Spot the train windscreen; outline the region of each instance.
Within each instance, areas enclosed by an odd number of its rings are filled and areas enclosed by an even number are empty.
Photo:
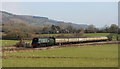
[[[38,38],[34,38],[33,41],[36,42],[38,41]]]
[[[32,45],[34,43],[36,43],[38,42],[38,38],[34,38],[32,41]]]

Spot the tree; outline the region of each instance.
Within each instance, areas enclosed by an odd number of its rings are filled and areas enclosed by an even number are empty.
[[[51,31],[54,33],[59,33],[61,29],[60,28],[59,26],[52,25],[51,27]]]
[[[43,35],[44,34],[47,34],[51,32],[48,32],[52,29],[48,26],[45,26],[42,30]]]
[[[87,29],[86,30],[87,33],[95,33],[96,31],[96,29],[94,25],[89,25]]]
[[[120,27],[118,30],[118,34],[120,34]]]
[[[107,33],[108,31],[109,33],[109,26],[107,25],[105,25],[105,29],[103,31]]]
[[[109,32],[114,33],[118,33],[118,26],[116,24],[112,24],[109,29]]]
[[[82,28],[80,28],[79,31],[80,32],[75,34],[76,37],[80,37],[84,35],[84,29]]]
[[[73,26],[72,25],[68,25],[66,28],[66,32],[71,33],[73,32]]]

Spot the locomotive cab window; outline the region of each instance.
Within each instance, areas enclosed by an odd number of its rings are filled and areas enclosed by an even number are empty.
[[[39,43],[45,43],[49,42],[48,39],[42,39],[44,38],[40,39],[39,38]]]
[[[33,41],[34,42],[38,42],[38,38],[34,38]]]

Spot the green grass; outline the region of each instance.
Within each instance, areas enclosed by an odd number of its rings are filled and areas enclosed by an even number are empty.
[[[2,46],[5,46],[14,45],[20,41],[16,40],[0,40],[1,43],[2,41]]]
[[[106,36],[110,34],[111,33],[86,33],[83,35],[87,36],[96,37],[102,36]]]
[[[47,36],[51,37],[55,37],[60,36],[62,35],[65,36],[74,35],[72,34],[42,34],[38,35],[35,36],[39,37],[49,37]]]
[[[113,60],[97,60],[83,59],[33,59],[29,58],[31,59],[25,58],[26,59],[21,58],[19,59],[15,58],[12,58],[8,59],[2,61],[6,63],[5,65],[3,62],[3,67],[117,67],[117,63]]]
[[[102,36],[106,36],[110,34],[111,33],[84,33],[84,36],[90,36],[95,37],[96,36],[97,37]],[[64,36],[69,36],[74,34],[40,34],[42,35],[38,35],[36,36],[43,37],[47,37],[47,36],[51,37],[55,36],[54,37],[63,35]]]
[[[64,48],[55,49],[47,50],[38,50],[26,52],[21,52],[7,53],[3,54],[9,56],[10,56],[14,55],[12,56],[34,56],[38,57],[36,56],[45,57],[81,57],[78,59],[72,58],[74,59],[66,58],[57,58],[59,59],[55,58],[56,59],[50,58],[52,59],[44,58],[9,58],[3,59],[3,67],[117,67],[118,63],[117,64],[118,59],[117,61],[118,55],[118,45],[116,44],[112,45],[104,45],[92,46],[80,47]]]
[[[18,44],[19,40],[0,40],[0,45],[1,43],[3,47],[4,46],[16,45],[17,42]],[[31,42],[31,40],[30,40],[26,40],[24,41]]]

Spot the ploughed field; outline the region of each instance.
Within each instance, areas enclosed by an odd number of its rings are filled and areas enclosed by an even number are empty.
[[[2,64],[3,62],[3,67],[117,67],[118,65],[118,44],[108,44],[106,45],[97,45],[93,46],[91,45],[89,46],[75,47],[60,48],[45,50],[36,50],[30,51],[26,52],[28,51],[19,52],[3,53],[3,57]]]

